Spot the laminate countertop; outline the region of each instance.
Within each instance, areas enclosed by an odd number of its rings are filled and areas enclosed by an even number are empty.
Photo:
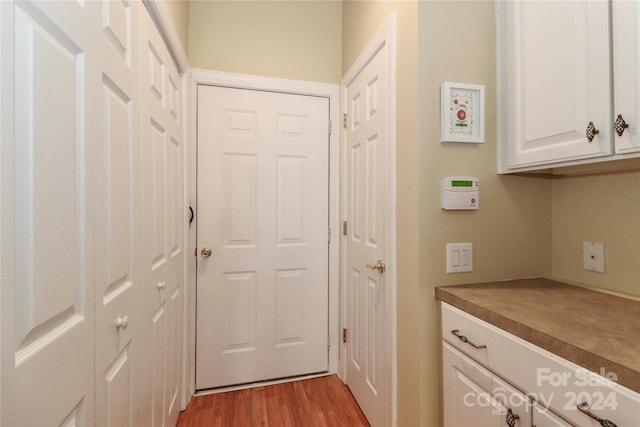
[[[608,294],[543,278],[436,287],[436,298],[471,314],[510,333],[596,373],[616,374],[618,384],[640,393],[640,301]]]

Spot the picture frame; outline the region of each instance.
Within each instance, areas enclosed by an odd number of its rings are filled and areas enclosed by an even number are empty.
[[[446,82],[441,85],[441,142],[484,143],[485,101],[485,89],[484,85],[469,84],[461,83]]]

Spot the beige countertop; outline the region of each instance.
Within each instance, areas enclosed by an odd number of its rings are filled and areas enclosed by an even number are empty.
[[[597,373],[615,374],[619,384],[640,393],[640,301],[612,295],[547,279],[538,278],[476,284],[437,287],[435,294],[437,298],[538,346]]]

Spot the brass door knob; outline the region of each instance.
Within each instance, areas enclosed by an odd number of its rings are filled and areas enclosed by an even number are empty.
[[[385,266],[383,261],[379,259],[375,265],[369,264],[366,265],[366,267],[374,270],[378,270],[379,273],[384,273],[385,269]]]
[[[201,255],[203,258],[207,258],[211,256],[212,255],[212,251],[210,248],[206,247],[203,247],[201,251]]]

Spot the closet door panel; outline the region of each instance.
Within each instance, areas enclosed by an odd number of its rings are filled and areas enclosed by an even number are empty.
[[[1,262],[2,342],[2,425],[93,425],[93,340],[94,318],[93,300],[94,278],[93,190],[94,140],[97,134],[97,110],[91,105],[97,94],[98,83],[95,67],[96,50],[92,42],[94,36],[93,15],[96,5],[90,2],[37,2],[26,1],[0,3],[2,24],[2,140],[1,144],[2,176],[1,200],[2,210],[2,258]]]
[[[185,211],[183,204],[184,178],[183,162],[184,151],[180,105],[180,76],[163,40],[147,14],[141,14],[140,20],[141,114],[142,148],[143,274],[144,278],[143,341],[147,362],[143,367],[143,382],[148,390],[143,399],[142,424],[154,426],[175,425],[180,410],[179,399],[181,388],[180,374],[182,365],[182,306],[184,255],[183,251]]]
[[[139,425],[139,411],[135,402],[140,386],[134,377],[141,363],[141,342],[142,316],[139,308],[142,298],[141,208],[140,135],[139,67],[136,23],[141,9],[140,3],[117,0],[103,0],[96,8],[98,31],[96,45],[101,54],[98,62],[100,73],[100,97],[96,105],[100,110],[100,137],[96,139],[98,160],[95,169],[96,210],[95,299],[96,320],[95,329],[95,349],[96,424],[101,425],[126,426]]]

